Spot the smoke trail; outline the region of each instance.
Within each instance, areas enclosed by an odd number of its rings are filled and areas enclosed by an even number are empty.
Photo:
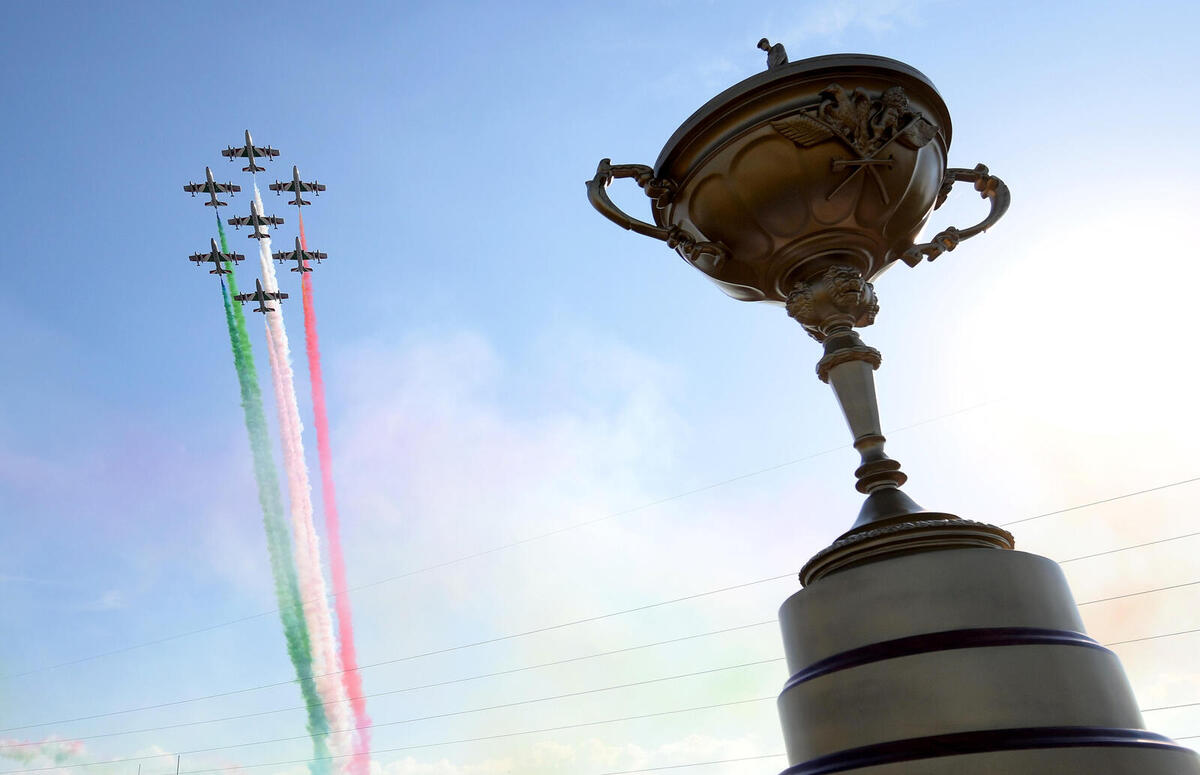
[[[287,334],[277,301],[274,309],[266,314],[266,328],[289,493],[293,531],[296,544],[296,558],[304,616],[310,633],[318,693],[324,701],[335,730],[344,730],[350,726],[345,704],[347,700],[339,675],[340,669],[319,555],[319,543],[312,517],[311,489],[303,451],[302,429],[296,397]],[[272,259],[270,237],[258,239],[264,290],[276,292],[278,284]],[[346,754],[345,731],[331,733],[331,746],[335,754]],[[260,213],[265,212],[256,183],[254,189],[255,203]]]
[[[52,736],[37,741],[0,738],[0,757],[13,760],[23,764],[40,763],[44,762],[55,766],[77,761],[85,756],[84,742],[77,740],[68,740]]]
[[[307,359],[309,368],[322,487],[322,497],[329,548],[332,584],[335,594],[335,606],[345,691],[350,700],[357,732],[353,757],[348,768],[353,775],[368,775],[370,760],[370,734],[371,720],[367,712],[361,677],[358,668],[346,572],[340,537],[340,522],[332,473],[332,458],[317,326],[310,274],[302,271],[301,277]],[[302,211],[298,204],[299,236],[301,248],[307,250]]]
[[[308,768],[313,775],[328,775],[330,770],[327,738],[330,727],[313,679],[313,668],[309,634],[303,615],[288,529],[284,518],[278,478],[270,448],[270,443],[260,389],[245,321],[241,306],[231,304],[230,293],[237,295],[236,276],[231,262],[225,262],[225,268],[230,270],[228,291],[222,278],[221,287],[226,318],[241,393],[244,418],[250,443],[276,595],[288,653],[294,667],[307,710],[307,730],[312,738],[314,757]],[[222,252],[230,252],[219,213],[217,219]]]

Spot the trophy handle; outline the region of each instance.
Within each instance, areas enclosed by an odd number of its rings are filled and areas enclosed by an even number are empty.
[[[654,178],[652,168],[646,165],[634,164],[612,165],[606,157],[599,162],[595,176],[586,183],[589,200],[595,209],[611,221],[625,229],[666,242],[669,247],[677,249],[691,261],[703,254],[714,256],[714,265],[727,255],[727,249],[718,243],[702,241],[676,225],[666,228],[656,226],[628,215],[612,202],[607,193],[607,187],[616,178],[633,178],[649,197],[654,198],[656,207],[666,207],[675,193],[676,187],[672,181]]]
[[[930,242],[912,245],[898,257],[912,268],[926,258],[932,261],[942,254],[954,250],[961,241],[985,231],[997,222],[1006,212],[1010,204],[1010,191],[1001,179],[989,174],[988,167],[979,163],[974,169],[952,168],[946,169],[934,209],[938,209],[945,202],[955,182],[972,182],[976,191],[980,192],[981,197],[992,200],[990,210],[986,218],[977,224],[965,229],[959,229],[952,226],[938,233]]]

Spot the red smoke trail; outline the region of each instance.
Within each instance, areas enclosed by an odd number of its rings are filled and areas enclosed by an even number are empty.
[[[353,757],[349,768],[353,775],[368,775],[370,760],[370,729],[372,722],[367,712],[361,678],[358,669],[344,559],[340,538],[340,522],[332,473],[332,457],[316,320],[309,273],[303,272],[301,277],[306,346],[309,369],[319,459],[322,481],[322,496],[326,525],[332,584],[335,594],[335,603],[344,686],[351,705],[357,730]],[[301,249],[307,249],[301,209],[298,205]]]

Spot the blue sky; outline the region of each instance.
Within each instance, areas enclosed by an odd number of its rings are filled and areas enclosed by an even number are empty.
[[[9,4],[0,9],[6,56],[0,75],[6,231],[0,309],[0,519],[0,728],[73,718],[286,679],[290,672],[276,620],[269,616],[96,659],[92,656],[270,610],[272,589],[216,282],[185,260],[213,237],[212,213],[180,190],[207,166],[243,186],[228,214],[247,209],[249,177],[218,154],[246,130],[283,151],[262,182],[299,170],[330,187],[304,214],[310,246],[330,253],[315,279],[351,585],[361,585],[764,470],[774,470],[460,564],[352,592],[364,664],[790,572],[849,525],[858,508],[849,449],[774,468],[848,442],[829,390],[811,375],[819,351],[778,308],[730,301],[662,245],[615,228],[588,207],[583,188],[600,158],[651,164],[674,129],[714,94],[763,68],[759,36],[784,41],[793,59],[845,50],[908,61],[935,81],[954,117],[953,165],[986,163],[1012,187],[1014,208],[994,230],[935,262],[880,277],[881,316],[862,336],[886,358],[877,378],[886,427],[896,429],[889,447],[913,478],[908,489],[924,505],[998,523],[1196,477],[1191,230],[1197,11],[1190,4],[816,2],[362,5],[350,10],[325,4]],[[772,702],[703,713],[377,757],[381,775],[598,772],[776,752],[781,747]],[[629,617],[363,673],[368,693],[771,619],[795,582],[786,579]],[[595,663],[370,700],[377,723],[774,657],[781,649],[769,625]],[[382,748],[775,694],[786,670],[770,664],[698,679],[376,731]],[[1197,485],[1184,485],[1016,527],[1019,546],[1060,559],[1196,532]],[[1080,601],[1198,580],[1195,538],[1066,566]],[[171,752],[303,733],[298,713],[88,740],[86,761]],[[300,701],[292,686],[160,710],[0,733],[0,737],[79,737],[284,707]],[[1120,649],[1144,708],[1200,702],[1195,634]],[[1196,587],[1084,608],[1090,631],[1105,642],[1198,628]],[[185,757],[185,769],[302,758],[299,741]],[[1150,728],[1181,737],[1200,734],[1200,709],[1147,713]],[[934,224],[976,221],[981,203],[959,192]],[[266,205],[287,219],[277,240],[291,244],[295,210],[267,193]],[[767,760],[710,769],[731,775],[780,764]],[[284,307],[294,343],[301,340],[299,304]],[[614,197],[633,211],[646,203],[614,185]],[[143,761],[147,775],[172,769],[167,758]]]

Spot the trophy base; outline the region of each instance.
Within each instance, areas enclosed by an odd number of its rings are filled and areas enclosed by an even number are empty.
[[[908,554],[843,569],[792,595],[780,609],[780,621],[790,676],[779,697],[778,707],[790,766],[784,775],[1027,775],[1031,773],[1087,773],[1091,775],[1200,775],[1200,760],[1193,751],[1145,729],[1139,707],[1117,656],[1087,636],[1061,568],[1046,558],[1022,552],[977,548],[961,548]]]

